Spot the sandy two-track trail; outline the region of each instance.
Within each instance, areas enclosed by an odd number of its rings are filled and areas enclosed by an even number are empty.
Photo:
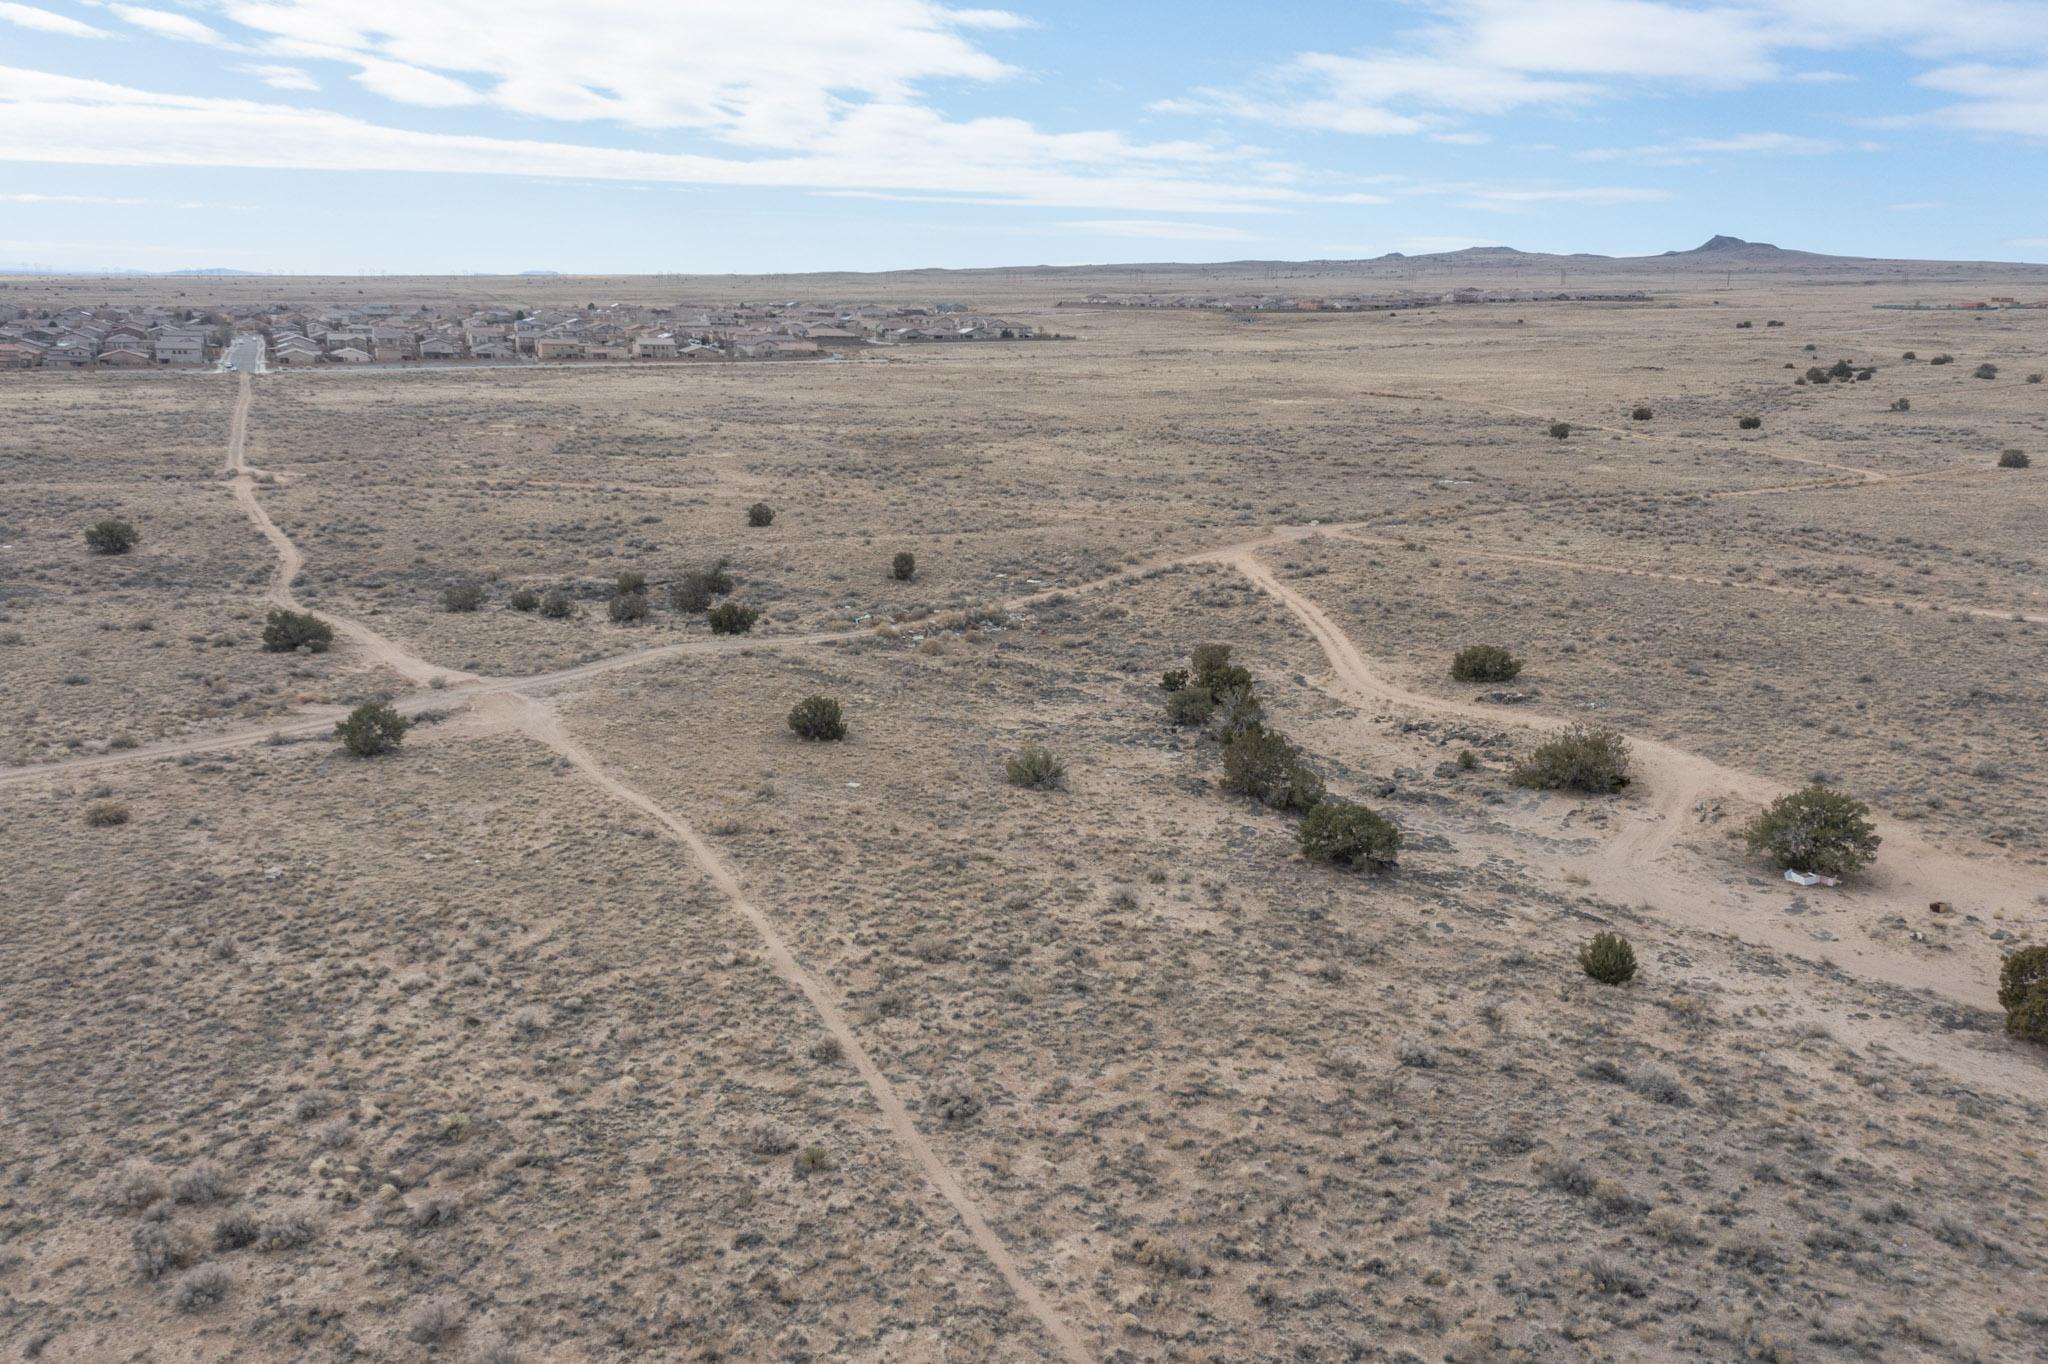
[[[750,898],[732,867],[681,816],[608,772],[568,731],[544,695],[611,672],[681,655],[824,646],[870,637],[866,629],[780,637],[691,639],[526,677],[483,677],[434,664],[357,620],[316,610],[349,644],[419,688],[396,703],[407,712],[464,704],[470,713],[463,732],[515,731],[551,748],[596,789],[647,814],[684,848],[753,934],[778,975],[803,994],[855,1067],[897,1142],[1067,1360],[1093,1358],[1080,1330],[1031,1281],[957,1175],[941,1160],[849,1022],[832,990],[801,963],[771,916]],[[1666,743],[1632,740],[1640,778],[1629,799],[1613,804],[1615,831],[1584,854],[1532,856],[1515,829],[1460,832],[1461,844],[1474,853],[1500,852],[1529,867],[1547,859],[1607,902],[1644,906],[1660,920],[1810,956],[1814,943],[1795,926],[1761,914],[1685,845],[1699,803],[1720,796],[1758,804],[1784,789],[1769,779],[1728,768]],[[1212,563],[1240,573],[1295,617],[1327,659],[1333,692],[1348,700],[1417,714],[1523,728],[1555,725],[1557,719],[1416,693],[1386,680],[1323,609],[1262,561],[1261,552],[1322,535],[1370,537],[1362,524],[1281,526],[1232,544],[1141,563],[1090,582],[1038,592],[999,604],[1015,611],[1071,594],[1106,590],[1178,567]],[[1923,910],[1930,899],[1954,898],[1958,885],[2017,906],[2037,889],[2016,867],[1935,849],[1905,833],[1887,830],[1886,860],[1854,893],[1859,919]],[[1982,1008],[1990,993],[1981,962],[1958,955],[1938,958],[1870,940],[1840,943],[1840,971]],[[266,596],[276,606],[304,611],[292,590],[304,555],[262,507],[260,492],[271,476],[249,465],[245,450],[254,389],[247,373],[239,375],[226,462],[229,491],[279,557]],[[2042,1068],[2026,1057],[1975,1049],[1953,1034],[1921,1036],[1902,1023],[1851,1025],[1898,1051],[2007,1092],[2038,1091]],[[260,743],[278,735],[314,735],[332,726],[329,713],[296,721],[0,772],[0,784],[21,784],[127,763]],[[1901,479],[1829,464],[1828,470],[1877,484]],[[1550,567],[1532,556],[1478,555]],[[1711,586],[1796,590],[1699,581]],[[1634,575],[1638,570],[1583,567]]]

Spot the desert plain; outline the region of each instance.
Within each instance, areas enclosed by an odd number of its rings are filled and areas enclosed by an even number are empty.
[[[1764,271],[1617,276],[1645,301],[1501,303],[1348,314],[1074,306],[1127,280],[1052,272],[816,281],[812,293],[968,297],[1068,339],[873,349],[839,361],[0,376],[0,1075],[0,1348],[39,1360],[1710,1361],[2048,1360],[2048,1050],[2007,1035],[1994,997],[2003,956],[2048,941],[2048,392],[2048,310],[1880,310],[2043,286]],[[1303,858],[1292,819],[1222,789],[1217,744],[1166,719],[1160,674],[1221,641],[1327,785],[1400,826],[1399,866],[1361,874]],[[1791,885],[1735,833],[1767,801],[1816,780],[1868,801],[1884,841],[1873,867],[1837,887]],[[1636,779],[1597,797],[1514,786],[1515,762],[1569,722],[1626,733]],[[664,595],[688,570],[725,562],[753,631],[719,636]],[[397,753],[356,759],[332,735],[349,707],[381,698],[415,720]],[[759,296],[766,281],[560,281],[497,290]],[[289,605],[333,623],[328,652],[264,652],[265,613]],[[1627,935],[1641,968],[1623,988],[1588,979],[1574,954],[1600,930]],[[1525,660],[1505,689],[1453,681],[1450,656],[1485,641]],[[784,715],[812,693],[842,702],[844,741],[804,742]],[[1034,743],[1065,763],[1062,790],[1010,785],[1004,761]],[[618,573],[647,577],[653,610],[621,624],[605,608]],[[326,282],[226,280],[155,287],[319,297]],[[129,554],[91,555],[80,532],[103,515],[139,529]],[[520,588],[567,594],[568,619],[510,609]],[[480,610],[443,608],[460,581],[485,586]],[[1870,378],[1795,384],[1842,359]],[[405,299],[429,284],[354,282]]]

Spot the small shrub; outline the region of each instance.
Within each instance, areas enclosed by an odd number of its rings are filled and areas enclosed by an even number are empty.
[[[168,1196],[168,1186],[160,1172],[146,1161],[133,1161],[123,1166],[114,1179],[109,1196],[110,1203],[117,1208],[138,1211]]]
[[[1608,985],[1621,985],[1634,978],[1637,971],[1637,962],[1632,947],[1624,937],[1612,932],[1600,932],[1579,948],[1578,961],[1585,974],[1596,981]]]
[[[721,560],[709,569],[701,570],[701,574],[710,592],[717,596],[729,595],[735,589],[735,582],[728,570],[727,561]]]
[[[1299,844],[1305,857],[1356,868],[1379,870],[1395,866],[1402,836],[1396,826],[1366,806],[1339,799],[1327,799],[1311,808],[1298,831]]]
[[[1180,727],[1197,727],[1206,723],[1216,708],[1215,698],[1207,689],[1199,686],[1185,685],[1169,693],[1166,702],[1166,712],[1170,723]]]
[[[1631,419],[1638,422],[1645,422],[1653,419],[1653,409],[1647,406],[1636,406],[1631,412]]]
[[[542,598],[539,591],[529,586],[524,586],[513,590],[508,599],[508,606],[516,612],[525,613],[535,612],[541,604]]]
[[[326,652],[331,646],[334,632],[329,624],[312,613],[280,609],[268,611],[262,634],[262,646],[265,651],[279,653],[303,650],[310,653]]]
[[[1911,409],[1910,399],[1902,397],[1893,401],[1890,405],[1890,410],[1896,412],[1905,412]]]
[[[1998,1001],[2006,1011],[2006,1029],[2012,1036],[2048,1046],[2048,945],[2019,949],[2006,958],[2001,968]]]
[[[1535,750],[1530,757],[1516,768],[1513,778],[1515,785],[1540,789],[1559,789],[1593,793],[1611,793],[1629,782],[1629,751],[1626,739],[1617,731],[1575,725],[1567,727]]]
[[[647,578],[643,572],[627,570],[619,572],[615,578],[614,591],[616,595],[645,594],[647,589]]]
[[[128,553],[139,541],[139,533],[132,524],[120,518],[102,518],[84,531],[85,543],[92,552],[104,555],[119,555]]]
[[[487,599],[487,592],[482,583],[472,579],[466,579],[449,585],[440,596],[444,609],[452,613],[467,613],[477,611]]]
[[[732,601],[727,601],[710,610],[707,617],[711,629],[714,634],[729,635],[749,633],[758,618],[758,610]]]
[[[1735,325],[1737,329],[1750,329],[1754,326],[1750,320],[1740,320]]]
[[[1569,423],[1559,421],[1551,424],[1548,429],[1548,434],[1555,439],[1563,440],[1569,437],[1572,429]]]
[[[1504,648],[1488,644],[1475,644],[1462,649],[1454,656],[1450,668],[1451,676],[1457,681],[1489,683],[1513,681],[1522,671],[1523,664]]]
[[[914,577],[916,570],[916,562],[915,555],[908,551],[902,551],[895,554],[892,561],[892,575],[896,581],[909,581]]]
[[[821,695],[812,695],[798,702],[790,711],[787,718],[788,725],[801,738],[814,741],[836,741],[845,738],[846,731],[840,703],[835,699]]]
[[[459,1324],[459,1315],[452,1304],[444,1300],[436,1299],[425,1304],[414,1312],[407,1327],[407,1337],[416,1344],[432,1345],[453,1334]]]
[[[570,618],[574,613],[574,603],[567,591],[559,587],[548,590],[541,599],[538,609],[540,615],[548,619],[561,620]]]
[[[1282,735],[1255,725],[1232,739],[1224,749],[1224,787],[1251,797],[1276,810],[1305,812],[1314,808],[1324,798],[1324,785],[1320,777],[1304,763],[1297,749]]]
[[[644,591],[619,592],[609,599],[606,612],[613,623],[632,624],[644,620],[649,612],[648,598]]]
[[[1782,328],[1785,324],[1780,320],[1768,320],[1766,324],[1767,328]]]
[[[1241,735],[1262,725],[1264,720],[1263,706],[1249,685],[1229,690],[1217,697],[1214,709],[1207,723],[1207,731],[1219,744],[1227,744]]]
[[[1742,830],[1749,851],[1790,869],[1838,877],[1850,874],[1871,862],[1881,841],[1869,819],[1869,808],[1864,802],[1817,784],[1777,799]]]
[[[1761,418],[1753,415],[1740,417],[1738,421],[1738,428],[1745,430],[1752,430],[1759,429],[1761,425]]]
[[[1932,357],[1928,363],[1935,366],[1945,366],[1953,363],[1953,356],[1945,353]]]
[[[162,1221],[149,1221],[138,1227],[131,1235],[131,1247],[137,1274],[147,1282],[161,1279],[173,1270],[186,1267],[198,1258],[199,1250],[190,1235]]]
[[[264,1220],[260,1225],[256,1244],[260,1250],[271,1252],[300,1248],[312,1240],[316,1230],[314,1222],[306,1215],[291,1213],[278,1215]]]
[[[1208,643],[1197,646],[1190,654],[1194,682],[1219,698],[1229,691],[1249,689],[1252,685],[1252,677],[1248,669],[1230,662],[1232,645],[1220,643]]]
[[[2042,373],[2029,373],[2026,377],[2025,382],[2030,385],[2042,383],[2044,377]]]
[[[2016,449],[2008,449],[2001,452],[1998,462],[1998,467],[2009,469],[2024,469],[2030,467],[2030,458],[2024,451]]]
[[[1987,362],[1979,365],[1973,372],[1973,377],[1982,380],[1995,380],[1999,372],[1997,366]]]
[[[189,1272],[178,1281],[173,1293],[173,1303],[181,1312],[194,1313],[203,1311],[220,1303],[226,1296],[231,1285],[231,1277],[225,1269],[217,1265],[204,1265]]]
[[[118,801],[104,800],[87,805],[84,814],[84,821],[88,828],[105,828],[122,826],[129,822],[130,813],[127,807]]]
[[[707,575],[700,571],[692,570],[684,573],[669,589],[669,602],[672,610],[682,614],[697,614],[709,609],[713,596]]]
[[[396,750],[412,723],[386,702],[369,702],[355,708],[345,719],[337,722],[335,732],[349,752],[357,757],[368,758]]]
[[[216,1251],[227,1252],[237,1250],[254,1244],[259,1237],[260,1227],[255,1217],[244,1209],[233,1209],[216,1218],[213,1230],[213,1244]]]
[[[1006,760],[1006,777],[1010,785],[1029,789],[1052,790],[1064,788],[1066,779],[1066,770],[1061,759],[1044,745],[1028,742]]]
[[[180,1172],[171,1182],[170,1188],[173,1198],[180,1203],[195,1205],[207,1205],[218,1201],[226,1190],[226,1176],[220,1166],[209,1161],[200,1161]]]
[[[760,528],[770,526],[775,518],[775,510],[764,502],[757,502],[750,506],[747,512],[747,524],[751,527]]]
[[[1838,360],[1828,369],[1828,374],[1831,379],[1846,379],[1852,377],[1854,370],[1850,363],[1845,360]]]
[[[829,1151],[822,1145],[813,1144],[804,1147],[793,1157],[793,1165],[796,1175],[801,1176],[828,1171],[832,1166],[832,1159]]]
[[[1915,351],[1909,350],[1902,353],[1901,358],[1904,361],[1913,361],[1917,359],[1917,355]]]

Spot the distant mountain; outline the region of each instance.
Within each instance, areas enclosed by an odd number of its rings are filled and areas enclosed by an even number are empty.
[[[519,272],[519,277],[559,277],[561,272],[553,270],[541,269],[536,269]]]
[[[230,277],[253,276],[259,272],[220,267],[183,269],[166,272],[170,276],[193,277]]]

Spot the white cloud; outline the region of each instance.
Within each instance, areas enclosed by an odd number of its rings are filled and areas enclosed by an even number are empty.
[[[111,7],[120,18],[157,36],[209,45],[225,45],[226,40],[219,33],[187,15],[133,5],[117,4]]]
[[[1020,28],[1025,21],[1000,10],[951,10],[933,0],[780,0],[775,5],[741,6],[718,0],[616,0],[585,6],[516,0],[211,0],[273,56],[355,64],[365,87],[394,101],[411,104],[483,103],[529,118],[614,122],[638,128],[700,130],[740,145],[783,150],[805,149],[863,105],[912,103],[918,83],[938,80],[998,81],[1017,73],[975,43],[972,35]]]
[[[1241,229],[1226,226],[1187,221],[1125,219],[1071,221],[1059,223],[1060,227],[1107,236],[1180,241],[1243,241],[1252,239],[1252,234]]]
[[[423,68],[393,61],[363,60],[354,79],[363,87],[387,98],[411,105],[430,107],[449,107],[482,103],[485,97],[472,87],[451,78]]]
[[[316,91],[321,88],[319,82],[303,69],[289,65],[252,63],[241,65],[235,69],[255,78],[270,87],[281,90]]]
[[[91,38],[103,38],[109,36],[105,31],[66,16],[11,0],[0,0],[0,20],[28,29],[74,37]]]
[[[1193,143],[1135,144],[1114,133],[1051,134],[1016,119],[949,120],[912,105],[868,105],[849,111],[801,154],[743,157],[417,131],[318,110],[243,100],[165,94],[18,68],[0,68],[0,160],[116,165],[224,166],[483,174],[973,196],[1004,203],[1175,212],[1237,213],[1312,202],[1359,201],[1359,196],[1312,194],[1264,169],[1257,179],[1229,179],[1234,162],[1213,148]]]
[[[1733,154],[1816,155],[1840,151],[1841,144],[1832,140],[1807,137],[1779,132],[1757,132],[1716,137],[1687,137],[1671,143],[1622,148],[1594,148],[1575,153],[1577,159],[1593,161],[1638,160],[1661,164],[1694,164],[1708,155]]]
[[[1935,69],[1916,78],[1918,84],[1931,89],[1964,96],[1965,102],[1944,108],[1933,115],[1937,120],[1967,129],[2040,138],[2048,137],[2048,64],[2030,67],[1959,64]]]
[[[1158,112],[1221,114],[1282,125],[1372,135],[1441,134],[1479,117],[1685,90],[1727,90],[1778,81],[1818,84],[1852,79],[1839,71],[1792,69],[1802,55],[1869,47],[1926,60],[2048,60],[2048,6],[2033,0],[1862,0],[1849,7],[1818,8],[1799,0],[1726,0],[1683,4],[1660,0],[1413,0],[1425,21],[1360,53],[1310,49],[1238,89],[1203,89],[1153,106]],[[1950,122],[1991,131],[2041,132],[2044,100],[2025,94],[1991,97],[1944,112]],[[1958,66],[1923,77],[1924,85],[1996,85],[1991,67]],[[2023,84],[2040,70],[2002,67],[2007,84]]]

